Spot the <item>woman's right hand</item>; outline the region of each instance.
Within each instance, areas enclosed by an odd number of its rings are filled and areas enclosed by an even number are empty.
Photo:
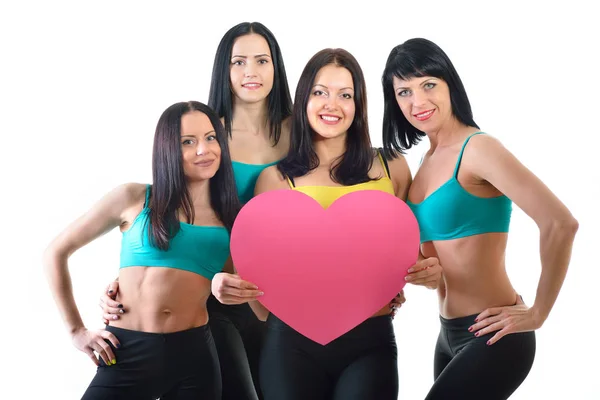
[[[72,336],[72,340],[75,347],[88,355],[97,366],[99,366],[99,362],[94,353],[94,351],[99,355],[107,366],[116,364],[116,358],[109,344],[104,340],[106,339],[110,341],[115,348],[120,348],[120,343],[116,337],[111,333],[105,330],[89,330],[84,327],[75,330]]]
[[[102,316],[104,324],[108,325],[110,320],[118,320],[121,314],[125,313],[125,308],[124,310],[123,305],[116,301],[115,301],[118,291],[119,285],[119,281],[112,281],[107,287],[100,298],[100,302],[99,305],[102,310]]]
[[[259,291],[257,286],[240,278],[239,275],[221,272],[215,275],[211,283],[211,290],[213,295],[223,304],[243,304],[257,299],[265,293]]]

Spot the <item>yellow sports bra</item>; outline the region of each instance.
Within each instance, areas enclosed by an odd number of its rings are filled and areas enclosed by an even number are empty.
[[[395,195],[393,184],[390,178],[387,164],[378,150],[378,156],[381,163],[384,168],[385,173],[385,177],[358,184],[347,186],[304,186],[296,187],[293,181],[287,176],[288,183],[291,189],[301,192],[311,197],[319,203],[324,208],[328,208],[335,201],[346,194],[357,191],[364,190],[379,190],[390,194]]]

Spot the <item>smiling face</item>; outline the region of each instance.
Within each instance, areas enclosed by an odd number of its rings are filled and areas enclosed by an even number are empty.
[[[235,100],[249,103],[253,103],[265,100],[273,88],[274,70],[272,58],[269,46],[265,38],[257,34],[249,34],[238,37],[235,41],[232,48],[230,71],[230,81]]]
[[[408,122],[422,132],[430,132],[438,130],[445,124],[453,119],[449,88],[446,82],[439,78],[427,76],[425,77],[416,77],[406,80],[394,76],[393,81],[393,87],[397,103]]]
[[[221,159],[221,148],[218,142],[214,128],[207,115],[198,111],[192,111],[183,115],[181,119],[181,145],[184,173],[187,179],[197,181],[207,180],[213,177],[219,168]]]
[[[352,76],[348,69],[331,64],[329,64],[320,69],[315,78],[311,91],[307,106],[307,115],[310,126],[317,134],[323,138],[335,138],[346,134],[353,122],[355,113],[354,86]]]

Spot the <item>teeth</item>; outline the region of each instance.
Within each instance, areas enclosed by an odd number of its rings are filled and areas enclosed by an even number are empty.
[[[432,111],[426,112],[427,113],[417,114],[418,119],[419,118],[422,118],[428,116],[433,113],[433,109]]]
[[[337,121],[341,118],[338,117],[328,116],[321,116],[321,118],[327,121],[331,121],[332,122]]]
[[[253,88],[261,86],[258,84],[246,84],[242,86],[247,87]]]

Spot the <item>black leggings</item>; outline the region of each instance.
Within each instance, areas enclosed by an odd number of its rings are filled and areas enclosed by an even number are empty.
[[[212,294],[207,301],[207,307],[209,314],[209,323],[214,339],[220,363],[223,387],[222,394],[222,400],[253,400],[262,399],[259,385],[258,372],[259,358],[265,330],[265,323],[259,320],[252,311],[248,304],[236,305],[222,305]]]
[[[339,338],[324,346],[317,343],[300,334],[271,313],[267,321],[267,331],[261,357],[260,368],[261,387],[266,400],[397,400],[398,388],[397,349],[390,316],[384,316],[371,318]]]
[[[489,347],[486,343],[496,332],[479,337],[468,331],[478,314],[454,319],[446,319],[440,316],[441,328],[435,351],[434,366],[434,375],[435,381],[428,395],[425,400],[452,399],[468,400],[472,399],[505,400],[517,389],[527,376],[533,364],[536,348],[535,332],[518,333],[507,335]]]
[[[84,400],[155,399],[159,397],[163,400],[183,399],[198,399],[217,400],[221,399],[221,383],[218,359],[210,329],[207,325],[183,331],[165,334],[140,332],[108,326],[105,328],[118,338],[121,345],[118,349],[112,348],[118,363],[107,367],[101,359],[96,374],[82,398]]]

